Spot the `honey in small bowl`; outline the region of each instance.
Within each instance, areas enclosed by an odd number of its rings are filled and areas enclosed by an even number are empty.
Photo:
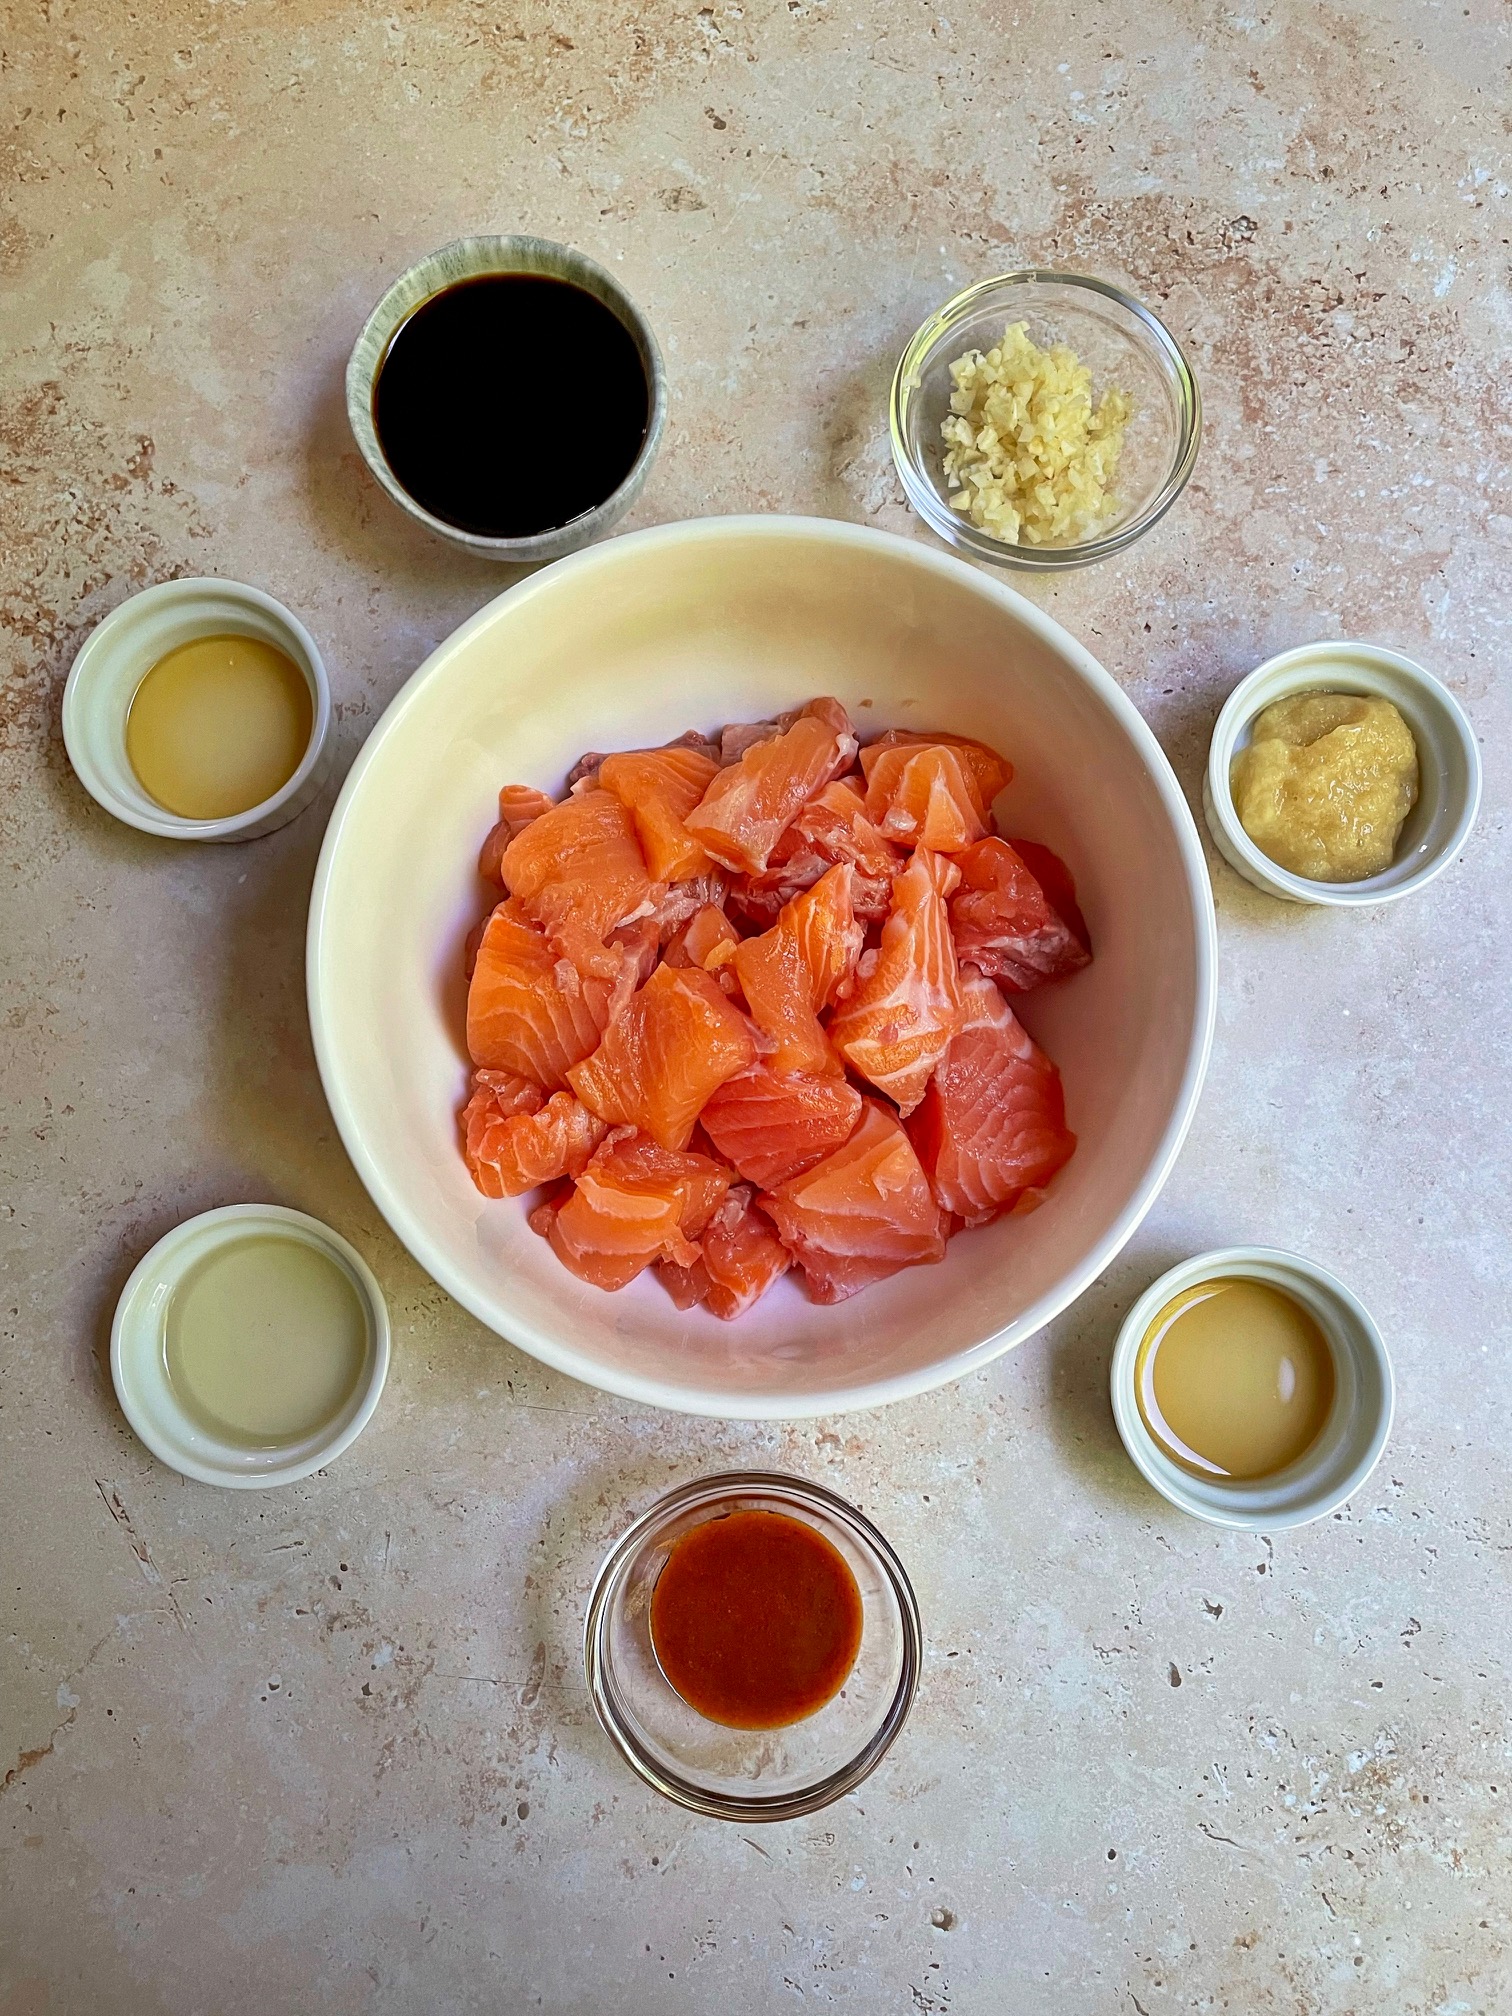
[[[1275,1475],[1303,1456],[1322,1432],[1334,1400],[1335,1372],[1331,1348],[1314,1318],[1294,1297],[1260,1280],[1239,1277],[1208,1280],[1179,1293],[1158,1312],[1140,1343],[1134,1369],[1135,1398],[1142,1421],[1160,1451],[1188,1473],[1205,1478],[1250,1481]]]
[[[146,794],[167,811],[192,821],[236,817],[272,799],[296,774],[310,744],[314,709],[309,685],[299,667],[279,648],[256,637],[228,634],[194,639],[166,653],[144,675],[133,696],[126,720],[126,753],[131,767]]]

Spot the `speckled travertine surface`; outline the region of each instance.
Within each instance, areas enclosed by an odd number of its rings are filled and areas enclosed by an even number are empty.
[[[882,2012],[1469,2016],[1512,2008],[1508,1212],[1509,367],[1508,16],[1494,1],[1280,0],[1267,7],[817,0],[539,4],[52,0],[2,14],[0,524],[4,1334],[0,1408],[0,2011],[5,2016],[222,2012]],[[114,825],[71,779],[57,727],[61,679],[88,627],[136,587],[177,572],[220,572],[267,586],[322,642],[339,701],[340,773],[400,680],[505,579],[426,540],[366,480],[342,417],[341,367],[361,317],[413,256],[465,230],[517,228],[575,241],[619,272],[662,336],[673,400],[664,452],[631,523],[755,507],[813,511],[910,531],[885,449],[884,390],[900,344],[955,285],[1017,263],[1083,266],[1131,284],[1189,342],[1209,403],[1205,453],[1184,504],[1123,562],[1027,590],[1090,644],[1148,714],[1192,796],[1219,701],[1259,657],[1320,634],[1366,635],[1416,654],[1454,687],[1483,736],[1488,797],[1468,856],[1425,898],[1356,917],[1272,905],[1214,862],[1223,962],[1218,1042],[1200,1118],[1160,1205],[1109,1276],[1049,1332],[970,1382],[880,1415],[761,1431],[638,1412],[545,1373],[452,1307],[389,1237],[346,1162],[320,1095],[303,1014],[301,927],[325,807],[252,848],[175,850]],[[579,1671],[581,1605],[602,1549],[668,1483],[735,1460],[791,1466],[857,1498],[891,1534],[918,1581],[931,1647],[915,1719],[876,1778],[817,1820],[760,1831],[691,1820],[641,1790],[596,1731]],[[1342,1272],[1377,1311],[1399,1368],[1399,1425],[1378,1475],[1339,1518],[1271,1540],[1223,1536],[1166,1512],[1122,1458],[1104,1395],[1113,1329],[1136,1292],[1174,1257],[1236,1239],[1299,1246]],[[267,1496],[215,1494],[157,1467],[119,1417],[101,1358],[115,1294],[138,1256],[181,1215],[243,1197],[285,1200],[334,1222],[379,1270],[397,1325],[393,1379],[374,1427],[330,1474]]]

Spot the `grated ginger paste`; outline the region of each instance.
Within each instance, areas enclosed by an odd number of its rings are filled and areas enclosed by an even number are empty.
[[[1254,722],[1250,743],[1231,762],[1231,790],[1238,819],[1255,845],[1282,868],[1310,880],[1345,883],[1376,876],[1392,864],[1403,824],[1419,795],[1419,761],[1412,731],[1398,709],[1384,698],[1315,691],[1286,697],[1263,709]]]
[[[1094,408],[1090,372],[1065,344],[1040,349],[1022,321],[1008,326],[1000,343],[987,352],[969,351],[950,365],[954,387],[950,415],[941,424],[951,505],[981,530],[1006,543],[1062,546],[1085,538],[1118,508],[1112,490],[1132,401],[1123,390],[1109,385]]]

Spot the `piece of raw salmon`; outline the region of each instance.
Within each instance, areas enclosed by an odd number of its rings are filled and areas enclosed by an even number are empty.
[[[732,1006],[709,973],[661,965],[608,1026],[596,1051],[566,1073],[571,1087],[589,1109],[610,1122],[639,1128],[667,1150],[685,1150],[701,1109],[719,1086],[755,1061],[755,1043],[745,1018]]]
[[[561,958],[512,897],[496,906],[483,929],[469,986],[466,1025],[468,1051],[475,1065],[517,1074],[551,1091],[566,1084],[566,1071],[598,1047],[607,1010],[607,993],[602,984],[583,980],[571,963]]]
[[[1091,956],[1091,937],[1077,898],[1075,882],[1064,860],[1047,846],[1040,842],[1004,834],[1005,838],[1037,880],[1051,905],[1070,927],[1074,935]]]
[[[894,883],[892,905],[877,948],[861,955],[854,992],[839,1004],[829,1024],[829,1041],[851,1067],[894,1100],[905,1116],[918,1102],[959,1021],[961,1008],[956,955],[945,902],[960,877],[950,859],[921,846]]]
[[[579,1174],[608,1130],[607,1123],[590,1114],[570,1092],[561,1091],[544,1100],[541,1088],[507,1074],[479,1072],[463,1116],[466,1161],[478,1189],[489,1199],[518,1196],[541,1185]]]
[[[503,855],[512,840],[531,822],[553,808],[554,800],[532,787],[506,784],[499,792],[499,820],[484,841],[478,862],[479,871],[485,880],[503,886],[501,867]]]
[[[969,966],[962,974],[963,1020],[918,1109],[909,1120],[908,1131],[941,1205],[973,1227],[1041,1190],[1073,1154],[1077,1138],[1066,1128],[1063,1091],[1058,1069],[1023,1030],[994,983]]]
[[[660,1257],[691,1266],[700,1256],[694,1242],[724,1198],[732,1173],[706,1157],[671,1151],[629,1130],[615,1130],[600,1144],[564,1200],[549,1200],[530,1214],[531,1225],[549,1239],[556,1256],[579,1277],[604,1290],[619,1290]]]
[[[917,731],[892,729],[885,732],[860,750],[860,760],[864,774],[869,781],[877,762],[891,749],[924,745],[941,745],[957,750],[974,777],[982,806],[989,812],[994,800],[1013,778],[1013,766],[996,751],[982,742],[945,731]]]
[[[655,1274],[679,1309],[685,1311],[705,1304],[709,1286],[709,1279],[700,1248],[691,1264],[686,1266],[664,1259],[655,1262]]]
[[[987,834],[986,817],[975,775],[959,750],[943,744],[897,745],[879,753],[871,768],[865,801],[867,815],[885,836],[907,846],[923,844],[937,851],[956,853]]]
[[[602,765],[609,759],[605,753],[588,751],[575,763],[567,775],[566,786],[573,793],[586,786],[597,786]],[[689,730],[658,747],[665,750],[692,749],[705,756],[718,767],[722,760],[717,736],[712,739],[699,730]]]
[[[812,1298],[823,1303],[838,1302],[908,1266],[939,1261],[945,1253],[948,1223],[903,1127],[882,1103],[867,1099],[861,1121],[848,1141],[809,1171],[781,1185],[760,1200],[782,1240],[803,1269]]]
[[[1077,971],[1089,963],[1089,950],[1046,896],[1043,887],[1014,846],[996,837],[983,839],[956,857],[962,881],[950,900],[949,915],[958,957],[996,979],[1005,990],[1021,992]]]
[[[631,813],[647,868],[653,880],[672,882],[708,872],[713,867],[709,856],[687,830],[685,818],[699,803],[720,766],[703,750],[683,744],[660,749],[619,754],[604,758],[598,770],[598,783],[621,801]]]
[[[737,877],[731,891],[730,908],[759,931],[771,925],[783,904],[813,885],[832,866],[847,862],[853,867],[852,902],[854,915],[862,922],[880,921],[887,913],[893,879],[905,864],[905,855],[876,828],[866,814],[864,796],[853,780],[839,777],[804,805],[773,849],[767,868],[760,875]]]
[[[699,1241],[707,1283],[704,1300],[711,1313],[722,1320],[731,1322],[746,1313],[791,1266],[791,1255],[774,1231],[770,1219],[753,1208],[753,1196],[749,1185],[734,1185],[711,1218]]]
[[[818,1019],[849,980],[861,952],[863,931],[853,918],[850,896],[853,869],[842,863],[784,906],[771,930],[738,944],[732,959],[750,1015],[771,1045],[766,1058],[775,1071],[838,1075],[843,1070]]]
[[[670,884],[656,899],[649,914],[657,924],[664,947],[699,909],[712,905],[724,907],[730,882],[721,870]]]
[[[748,747],[738,761],[720,770],[685,822],[688,830],[714,860],[735,871],[756,874],[764,870],[773,847],[804,804],[854,759],[857,745],[846,711],[833,698],[811,701],[783,733]]]
[[[532,920],[585,975],[613,979],[622,961],[604,945],[611,931],[654,904],[653,884],[640,850],[631,813],[612,792],[590,788],[560,803],[525,826],[505,851],[501,865],[504,882]]]
[[[848,1139],[861,1115],[862,1095],[842,1077],[778,1074],[763,1060],[723,1084],[702,1110],[702,1125],[716,1153],[760,1189],[771,1189],[808,1169]]]
[[[666,964],[675,967],[696,967],[714,973],[731,962],[741,939],[719,904],[704,904],[667,942],[663,956]]]

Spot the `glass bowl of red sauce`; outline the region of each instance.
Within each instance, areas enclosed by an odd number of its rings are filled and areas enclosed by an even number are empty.
[[[666,1495],[630,1527],[605,1560],[592,1594],[585,1629],[585,1664],[592,1700],[602,1725],[629,1765],[662,1796],[699,1813],[741,1822],[791,1819],[813,1812],[851,1791],[874,1770],[900,1731],[912,1706],[923,1656],[918,1607],[908,1576],[886,1539],[857,1509],[820,1485],[780,1473],[736,1472],[700,1479]]]

